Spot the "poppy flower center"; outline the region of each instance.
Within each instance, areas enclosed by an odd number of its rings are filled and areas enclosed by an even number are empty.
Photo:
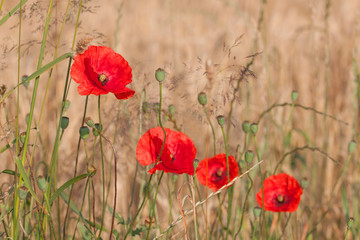
[[[109,80],[109,77],[108,77],[103,73],[99,74],[98,75],[98,79],[101,83],[102,87],[103,85],[104,87]]]
[[[220,169],[218,171],[217,169],[216,175],[219,177],[221,177],[223,173]]]
[[[277,197],[277,202],[279,203],[283,203],[284,201],[284,196],[280,195],[278,196]]]

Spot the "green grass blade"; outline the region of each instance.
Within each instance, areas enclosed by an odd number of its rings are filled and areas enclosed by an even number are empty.
[[[21,5],[25,4],[27,1],[28,0],[23,0],[17,5],[8,13],[0,20],[0,26],[4,23],[19,9]]]
[[[23,81],[19,84],[7,92],[0,101],[1,104],[17,87],[18,87],[23,84],[28,82],[33,79],[37,77],[43,73],[49,70],[56,64],[72,56],[72,52],[68,52],[59,57],[53,61],[45,65],[33,73],[29,76]]]
[[[41,205],[41,203],[35,193],[32,187],[30,180],[27,175],[25,171],[24,167],[22,163],[18,157],[17,158],[16,156],[15,161],[19,170],[21,174],[25,184],[31,194],[37,202]]]
[[[58,188],[54,194],[50,197],[49,202],[51,206],[54,201],[64,190],[78,181],[85,178],[89,176],[89,174],[81,174],[83,175],[76,176],[76,177],[71,179],[65,183],[60,187]]]

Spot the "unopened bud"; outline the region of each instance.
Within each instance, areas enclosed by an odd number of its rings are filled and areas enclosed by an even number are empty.
[[[309,184],[309,180],[307,178],[303,178],[300,182],[300,184],[303,189],[307,188]]]
[[[194,172],[196,172],[196,170],[200,162],[198,159],[195,159],[193,160]]]
[[[255,218],[259,217],[262,211],[263,210],[259,207],[255,207],[253,210],[253,211]]]

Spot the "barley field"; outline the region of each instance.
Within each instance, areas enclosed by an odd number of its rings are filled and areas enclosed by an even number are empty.
[[[360,1],[310,0],[210,0],[206,1],[174,0],[48,0],[0,0],[0,239],[302,239],[360,239],[360,148],[356,145],[360,138]]]

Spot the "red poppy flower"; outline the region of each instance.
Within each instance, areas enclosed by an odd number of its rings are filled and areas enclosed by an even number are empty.
[[[106,94],[110,92],[114,93],[117,99],[127,99],[133,96],[135,92],[125,86],[132,82],[132,70],[128,63],[120,54],[116,53],[110,48],[103,46],[91,46],[82,54],[80,54],[75,57],[74,62],[71,68],[71,77],[76,83],[80,84],[78,87],[78,93],[81,95],[88,95],[92,94],[97,95]]]
[[[157,127],[149,130],[141,137],[137,145],[136,154],[138,162],[142,165],[146,165],[157,164],[148,172],[152,175],[157,170],[162,170],[165,172],[170,172],[179,174],[186,173],[192,175],[194,174],[193,159],[194,161],[197,152],[192,140],[183,133],[165,128],[166,134],[166,140],[163,151],[160,158],[157,163],[156,162],[164,140],[164,133],[161,127]]]
[[[263,184],[264,190],[264,202],[265,210],[269,211],[278,212],[292,212],[296,211],[300,201],[303,190],[297,180],[291,176],[285,173],[279,173],[281,174],[271,176],[265,179]],[[256,195],[256,199],[259,205],[262,207],[262,188]]]
[[[214,191],[216,191],[228,183],[227,171],[227,167],[226,154],[222,153],[210,158],[206,158],[201,161],[200,162],[196,170],[196,174],[198,179],[201,184],[208,187]],[[230,182],[238,175],[239,170],[238,165],[233,156],[228,156],[229,166],[230,171],[229,172]]]

